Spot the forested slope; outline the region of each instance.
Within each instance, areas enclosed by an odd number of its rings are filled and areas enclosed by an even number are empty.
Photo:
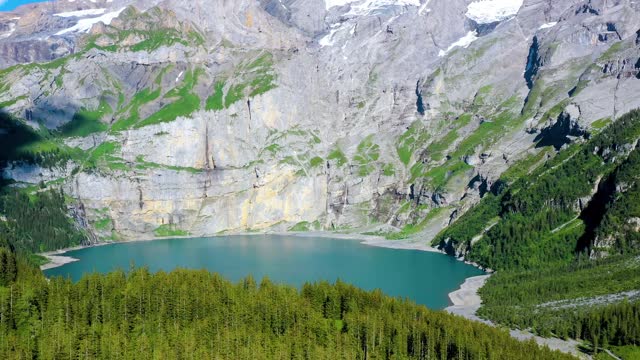
[[[616,192],[617,182],[629,188],[629,196],[622,196],[619,191],[617,198],[633,196],[635,178],[631,175],[638,160],[637,140],[640,136],[640,112],[634,111],[624,116],[595,136],[585,144],[575,144],[563,150],[559,154],[531,173],[509,185],[504,181],[498,181],[491,192],[478,205],[462,216],[459,220],[436,237],[433,243],[449,249],[464,247],[468,259],[495,270],[512,269],[530,269],[553,263],[566,263],[572,261],[578,254],[591,255],[596,239],[594,229],[599,229],[601,236],[613,229],[601,220],[608,209],[620,212],[616,217],[630,219],[632,208],[623,211],[622,206],[611,207],[616,203],[611,199]],[[639,243],[613,243],[608,250],[612,253],[625,253],[638,249]],[[482,235],[479,241],[471,247],[471,239],[477,235]]]
[[[498,271],[480,291],[484,303],[478,314],[500,324],[530,330],[544,336],[569,337],[588,341],[594,350],[611,346],[640,345],[640,261],[638,257],[640,221],[638,182],[640,175],[640,111],[632,111],[591,137],[588,141],[569,146],[531,172],[510,183],[508,174],[479,203],[436,237],[435,243],[452,254],[462,254],[481,265]]]
[[[102,275],[87,275],[77,283],[60,278],[48,280],[21,262],[17,281],[0,285],[0,358],[45,359],[94,358],[112,359],[183,358],[206,359],[383,359],[571,359],[571,356],[538,347],[534,342],[521,342],[511,338],[507,332],[441,312],[434,312],[408,301],[387,297],[378,291],[366,292],[340,282],[333,285],[327,283],[307,284],[299,291],[292,287],[275,285],[265,278],[258,286],[252,278],[233,284],[210,272],[181,270],[152,274],[142,268],[126,274],[120,271]]]

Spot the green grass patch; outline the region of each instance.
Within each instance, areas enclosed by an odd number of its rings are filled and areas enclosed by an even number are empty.
[[[135,44],[130,47],[130,50],[135,52],[142,51],[146,51],[151,52],[163,46],[167,46],[168,47],[178,43],[186,46],[190,45],[188,41],[184,39],[182,34],[181,34],[175,29],[160,29],[156,30],[144,31],[136,30],[135,34],[145,38],[146,39]]]
[[[407,224],[398,232],[384,235],[388,240],[398,240],[405,239],[411,236],[419,233],[424,230],[427,224],[438,216],[444,211],[449,208],[441,207],[437,207],[439,208],[434,208],[428,213],[426,217],[417,224]]]
[[[441,160],[444,156],[444,152],[449,149],[450,146],[454,143],[457,138],[458,140],[458,134],[456,129],[450,131],[442,138],[437,141],[430,144],[427,148],[428,153],[431,158],[437,161]]]
[[[107,217],[104,218],[100,219],[99,219],[94,222],[94,226],[96,230],[105,230],[112,226],[112,222],[111,218]]]
[[[125,171],[130,168],[125,164],[124,160],[114,155],[121,150],[121,145],[116,142],[104,142],[94,149],[84,163],[84,168],[89,169],[106,168],[112,170],[120,170]]]
[[[28,258],[29,262],[35,266],[38,267],[48,264],[50,262],[49,259],[43,256],[37,254],[31,253],[29,253]]]
[[[448,180],[460,174],[473,169],[473,167],[460,160],[448,161],[444,166],[439,166],[428,171],[424,176],[430,179],[433,189],[441,189],[447,184]]]
[[[0,113],[0,130],[9,134],[2,137],[2,146],[0,146],[0,161],[13,161],[18,160],[30,163],[36,163],[45,167],[50,167],[65,164],[70,160],[82,159],[85,155],[81,149],[67,147],[56,134],[51,132],[43,126],[38,129],[34,129],[23,122],[5,113]]]
[[[60,134],[64,137],[84,137],[94,133],[106,131],[109,127],[104,123],[101,120],[104,116],[113,112],[113,111],[109,104],[104,101],[103,100],[97,109],[93,110],[82,109],[76,113],[70,122],[59,128]]]
[[[554,120],[558,118],[561,113],[562,113],[569,103],[570,101],[569,99],[565,99],[555,105],[546,112],[545,113],[541,118],[539,122],[541,124],[546,122],[550,120]]]
[[[268,146],[263,150],[266,151],[267,151],[273,155],[280,151],[282,147],[279,144],[275,143]]]
[[[231,86],[228,91],[225,98],[225,107],[227,108],[244,97],[244,89],[245,89],[247,85],[245,84],[237,84]]]
[[[345,166],[343,165],[347,164],[348,160],[345,155],[340,148],[337,147],[334,149],[329,153],[328,160],[332,160],[336,161],[337,166],[340,167]]]
[[[166,165],[150,162],[145,161],[143,156],[139,155],[136,159],[136,163],[135,168],[139,170],[160,169],[189,172],[189,173],[196,174],[202,172],[202,169],[195,168],[191,167],[183,167]]]
[[[459,143],[454,152],[450,154],[450,158],[445,164],[429,170],[424,176],[430,178],[433,189],[438,189],[443,187],[447,184],[448,180],[473,168],[461,160],[464,156],[474,154],[478,148],[485,147],[493,143],[506,132],[511,130],[523,121],[523,117],[512,115],[509,111],[505,111],[488,121],[483,122],[475,131]],[[417,173],[413,176],[419,176]]]
[[[264,53],[246,65],[242,65],[237,68],[233,77],[237,82],[230,86],[224,99],[224,107],[227,108],[247,96],[251,98],[265,93],[272,89],[278,87],[275,83],[276,75],[273,69],[274,60],[272,53]],[[219,101],[215,107],[220,107]],[[219,96],[224,95],[217,95],[217,89],[214,95]]]
[[[177,98],[175,101],[165,106],[158,111],[134,126],[136,128],[157,124],[165,122],[170,122],[181,116],[187,116],[200,109],[200,98],[195,94],[191,92],[197,82],[200,71],[198,70],[186,71],[182,86],[171,90],[164,95],[164,99]]]
[[[224,93],[223,89],[225,85],[225,83],[221,81],[217,81],[214,86],[214,91],[212,95],[207,98],[205,109],[211,111],[222,110],[224,107]]]
[[[598,60],[600,61],[609,60],[613,59],[617,54],[625,49],[624,45],[625,45],[624,41],[619,41],[610,46],[600,57]]]
[[[522,113],[525,118],[530,118],[534,116],[536,112],[540,105],[540,100],[544,87],[544,83],[542,80],[538,79],[534,84],[533,88],[530,91],[527,97]]]
[[[303,232],[319,230],[321,229],[321,225],[319,221],[317,220],[311,223],[307,221],[303,221],[296,224],[290,228],[289,227],[288,231],[297,232]]]
[[[274,84],[275,79],[275,75],[271,74],[263,74],[257,77],[251,81],[250,86],[251,90],[249,94],[250,97],[258,96],[267,92],[272,89],[277,87],[275,83]]]
[[[157,124],[165,122],[170,122],[181,116],[185,117],[190,115],[200,108],[200,98],[196,95],[192,93],[188,93],[183,95],[176,101],[163,107],[163,108],[149,117],[134,126],[136,128]]]
[[[389,163],[387,164],[385,164],[383,168],[383,175],[388,177],[396,175],[395,174],[395,170],[393,164]]]
[[[0,109],[3,109],[13,105],[19,101],[22,100],[29,98],[25,95],[23,95],[7,101],[0,103]]]
[[[314,157],[309,161],[311,169],[312,168],[320,167],[323,165],[324,161],[321,157],[316,157],[318,156]]]
[[[407,166],[410,164],[413,154],[418,150],[424,147],[424,145],[429,138],[429,135],[423,126],[420,121],[416,121],[398,138],[397,151],[398,155],[402,163]]]
[[[532,171],[538,166],[542,165],[546,157],[551,151],[551,149],[544,149],[536,154],[530,154],[518,161],[513,164],[502,174],[500,178],[506,182],[511,183],[524,176],[528,175]]]
[[[184,236],[188,236],[189,232],[180,229],[175,226],[177,225],[169,224],[163,224],[154,230],[154,232],[155,236],[160,237]]]
[[[129,112],[129,117],[120,120],[113,124],[111,129],[114,131],[119,131],[128,129],[132,127],[140,120],[139,113],[139,108],[146,104],[152,102],[161,96],[161,89],[151,90],[150,88],[146,88],[135,94],[133,98],[127,107],[121,113]]]
[[[591,127],[596,130],[602,130],[612,122],[611,118],[604,118],[594,121],[591,125]]]
[[[358,171],[358,176],[363,177],[370,175],[376,168],[374,164],[379,158],[380,154],[380,148],[378,144],[373,143],[373,135],[369,135],[364,139],[361,142],[358,146],[356,154],[353,159],[353,162],[359,166]]]

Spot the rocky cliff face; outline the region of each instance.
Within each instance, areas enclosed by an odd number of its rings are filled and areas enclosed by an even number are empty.
[[[1,16],[0,65],[10,66],[0,72],[0,107],[35,128],[46,127],[71,159],[52,169],[16,161],[9,163],[3,174],[21,183],[55,182],[82,205],[101,237],[133,238],[166,231],[211,234],[228,231],[308,229],[357,229],[361,231],[400,232],[399,237],[415,236],[426,241],[478,200],[501,174],[519,159],[528,159],[581,138],[605,122],[639,106],[640,6],[633,1],[449,0],[279,0],[143,1],[35,4]]]

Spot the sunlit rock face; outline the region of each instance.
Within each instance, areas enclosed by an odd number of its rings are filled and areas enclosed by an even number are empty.
[[[43,126],[60,135],[55,139],[74,152],[65,164],[47,168],[18,162],[9,163],[3,175],[23,183],[55,182],[63,185],[68,195],[85,206],[90,222],[105,224],[95,231],[105,238],[133,238],[149,236],[163,226],[194,234],[301,229],[351,229],[386,232],[414,224],[415,236],[426,241],[479,200],[488,186],[516,161],[544,150],[538,144],[543,137],[559,148],[588,136],[592,122],[615,117],[639,106],[639,5],[632,1],[448,0],[341,0],[115,1],[64,1],[26,6],[0,16],[1,108],[35,128]]]

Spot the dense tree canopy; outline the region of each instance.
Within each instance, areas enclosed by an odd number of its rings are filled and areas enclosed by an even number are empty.
[[[500,193],[488,195],[476,206],[436,237],[435,243],[443,246],[447,244],[466,244],[469,259],[489,268],[499,270],[511,270],[532,269],[547,266],[551,263],[569,263],[582,253],[592,254],[595,240],[610,237],[614,239],[608,253],[634,253],[640,247],[638,232],[640,228],[640,196],[638,178],[640,171],[640,149],[636,146],[640,133],[640,111],[632,111],[622,117],[584,144],[576,144],[562,151],[554,158],[528,175],[522,177]],[[477,244],[470,246],[471,239],[478,235],[483,235]]]
[[[538,347],[535,343],[516,341],[505,331],[440,312],[434,312],[408,301],[387,297],[378,291],[366,292],[340,282],[333,285],[326,283],[308,284],[300,291],[288,286],[275,285],[265,278],[258,286],[252,278],[233,284],[210,272],[181,270],[152,274],[143,268],[126,274],[121,271],[100,275],[87,275],[77,283],[60,278],[48,281],[40,275],[30,275],[7,287],[0,287],[0,358],[58,359],[81,358],[129,359],[137,358],[214,359],[548,359],[570,359],[570,356]]]

